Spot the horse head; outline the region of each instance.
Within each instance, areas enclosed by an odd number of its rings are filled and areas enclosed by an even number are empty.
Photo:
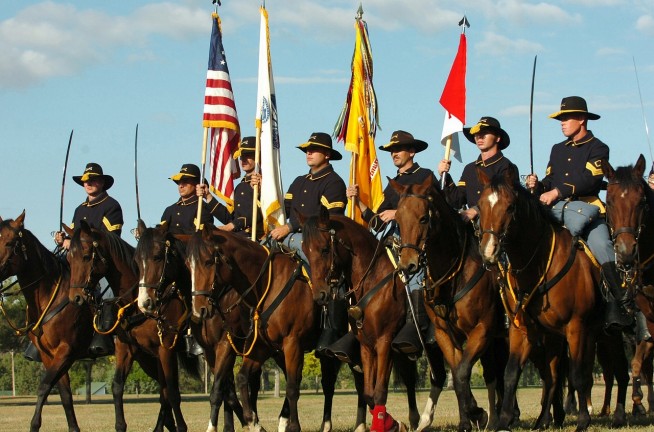
[[[16,275],[23,264],[27,259],[25,251],[24,240],[24,228],[25,210],[14,220],[2,220],[0,217],[0,280],[4,280],[11,276]]]
[[[94,303],[95,287],[101,278],[107,274],[107,264],[103,251],[104,237],[100,231],[92,228],[86,221],[82,220],[79,225],[74,231],[64,225],[64,229],[71,238],[69,251],[67,257],[71,271],[71,282],[69,294],[69,300],[74,304],[81,306],[87,301]]]
[[[332,293],[341,281],[348,264],[351,263],[352,248],[343,238],[342,232],[344,228],[342,221],[330,220],[329,210],[322,206],[319,216],[307,217],[299,213],[298,217],[302,225],[302,248],[308,260],[311,271],[311,279],[314,290],[314,300],[320,305],[326,304]]]
[[[495,176],[492,180],[481,170],[477,168],[477,174],[481,184],[484,188],[479,198],[477,205],[479,209],[479,231],[480,253],[485,265],[494,265],[498,263],[503,241],[504,241],[514,216],[518,196],[514,186],[517,182],[517,174],[513,168],[508,168],[503,176]]]
[[[630,270],[636,264],[638,249],[638,238],[642,228],[647,205],[646,194],[646,185],[643,179],[645,167],[645,158],[641,153],[635,165],[624,167],[618,167],[616,171],[607,160],[602,160],[602,169],[608,181],[606,197],[607,211],[606,215],[614,246],[616,257],[616,264],[626,270]]]
[[[395,218],[400,228],[401,243],[400,250],[400,258],[398,264],[398,270],[412,274],[419,270],[420,262],[425,252],[430,231],[432,218],[437,216],[437,212],[434,206],[434,199],[435,187],[430,175],[420,184],[402,185],[393,179],[389,179],[389,183],[400,197]]]
[[[221,268],[226,266],[228,271],[230,266],[223,254],[221,247],[227,240],[224,236],[216,235],[222,232],[212,226],[206,225],[203,229],[192,235],[188,243],[186,263],[191,273],[192,289],[192,310],[193,318],[203,320],[213,315],[215,308],[214,288],[217,280],[217,273],[221,272]],[[221,266],[218,264],[226,264]]]
[[[140,235],[134,258],[140,272],[139,291],[137,304],[143,313],[152,313],[160,304],[164,302],[179,288],[175,283],[183,276],[181,272],[186,271],[184,246],[181,240],[169,233],[166,225],[158,225],[153,228],[146,227],[143,221],[139,220],[137,229]]]

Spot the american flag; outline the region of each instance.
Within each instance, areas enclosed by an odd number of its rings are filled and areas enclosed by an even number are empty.
[[[208,136],[210,144],[211,190],[226,201],[230,210],[233,206],[234,180],[240,177],[239,166],[232,156],[237,149],[240,139],[240,129],[232,89],[229,73],[224,51],[220,26],[220,19],[217,14],[213,12],[212,17],[213,25],[211,39],[206,85],[203,121],[203,126],[208,129]]]

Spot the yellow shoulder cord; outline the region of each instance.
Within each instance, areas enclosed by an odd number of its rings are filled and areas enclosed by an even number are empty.
[[[253,318],[254,322],[254,337],[250,346],[245,352],[240,352],[234,344],[231,335],[229,331],[227,333],[227,338],[232,348],[236,353],[238,355],[244,357],[248,356],[251,352],[258,338],[259,322],[259,308],[263,303],[269,291],[271,285],[272,277],[272,262],[268,264],[268,280],[266,288],[255,309]],[[270,254],[269,249],[264,246],[262,246],[266,251],[269,256]]]
[[[552,232],[552,238],[550,250],[546,267],[539,280],[531,290],[524,298],[520,308],[521,312],[525,310],[538,287],[539,287],[545,278],[551,266],[556,243],[556,234],[553,227],[550,227]],[[510,262],[505,272],[500,262],[499,266],[501,274],[505,278],[510,292],[513,298],[514,302],[518,302],[514,288],[512,284],[510,275],[511,271],[511,266]],[[518,315],[520,311],[517,311],[513,321],[516,327],[520,327],[521,320]]]
[[[133,300],[133,301],[122,307],[120,307],[117,313],[117,318],[115,322],[111,328],[107,331],[101,331],[97,326],[97,319],[99,315],[97,312],[94,316],[93,323],[93,327],[96,333],[103,335],[107,335],[113,333],[122,320],[122,318],[126,310],[127,309],[138,301],[138,298]]]

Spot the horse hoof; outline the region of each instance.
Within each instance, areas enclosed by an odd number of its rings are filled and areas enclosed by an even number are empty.
[[[635,404],[633,405],[632,414],[634,416],[644,416],[646,415],[646,411],[643,405],[641,404]]]
[[[392,428],[387,432],[408,432],[408,428],[407,427],[404,423],[399,421],[395,421]]]

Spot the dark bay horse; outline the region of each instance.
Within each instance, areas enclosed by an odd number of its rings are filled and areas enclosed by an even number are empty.
[[[433,413],[445,381],[444,363],[442,354],[436,345],[428,346],[427,353],[432,368],[430,397],[422,417],[417,411],[415,396],[415,377],[411,375],[416,363],[409,361],[405,355],[392,355],[391,342],[405,321],[406,311],[405,302],[406,296],[405,289],[383,245],[364,227],[346,217],[330,214],[324,207],[319,216],[302,217],[303,249],[309,262],[316,300],[328,298],[338,287],[333,283],[343,276],[350,288],[346,295],[352,305],[350,309],[350,326],[360,344],[360,354],[364,378],[363,395],[373,414],[371,430],[378,432],[396,430],[403,427],[387,412],[386,407],[390,374],[394,362],[406,385],[409,405],[409,420],[413,429],[421,430],[430,425],[433,418]]]
[[[280,429],[296,432],[300,430],[297,405],[304,357],[304,353],[315,348],[319,329],[319,313],[310,284],[303,275],[301,264],[288,254],[270,250],[237,234],[205,226],[202,231],[195,233],[189,241],[187,250],[196,300],[196,312],[200,315],[207,313],[207,309],[203,312],[199,297],[207,297],[198,293],[224,290],[228,285],[240,294],[241,302],[248,310],[247,317],[252,329],[243,340],[243,364],[237,376],[237,386],[240,390],[245,420],[251,430],[259,430],[258,418],[251,406],[248,385],[249,376],[260,369],[267,359],[273,357],[282,367],[287,379],[286,396],[291,412],[287,423],[280,422]],[[331,430],[331,412],[336,376],[340,364],[336,359],[321,358],[323,389],[325,400],[322,430]]]
[[[161,408],[155,430],[160,431],[165,427],[170,430],[186,431],[186,425],[181,415],[177,365],[180,358],[184,367],[197,371],[197,363],[189,360],[175,348],[177,333],[169,331],[171,324],[176,325],[179,316],[183,316],[185,309],[175,304],[166,310],[166,319],[143,315],[135,304],[138,292],[139,273],[135,260],[135,248],[115,234],[93,229],[83,221],[75,231],[68,233],[72,236],[68,258],[71,268],[71,285],[70,300],[76,304],[94,303],[91,299],[94,295],[93,290],[98,281],[104,277],[109,283],[116,298],[112,302],[119,311],[112,329],[116,336],[116,368],[112,388],[116,416],[115,427],[117,431],[125,431],[127,427],[123,406],[124,385],[135,359],[147,374],[159,383]],[[172,303],[180,303],[176,298]]]
[[[31,232],[24,227],[25,212],[13,220],[0,221],[0,280],[4,280],[12,276],[16,276],[27,303],[27,324],[20,333],[26,333],[33,344],[37,347],[45,369],[45,373],[38,387],[34,414],[29,429],[34,432],[40,429],[42,422],[42,409],[55,383],[59,390],[69,429],[76,432],[80,430],[75,415],[68,371],[75,360],[88,357],[88,350],[93,332],[91,311],[89,307],[82,308],[74,307],[68,300],[70,277],[68,264],[46,249]]]
[[[645,168],[645,159],[641,153],[635,165],[613,168],[608,161],[602,160],[602,169],[608,181],[606,198],[607,204],[607,218],[616,254],[616,263],[625,283],[636,286],[635,297],[636,305],[645,317],[648,331],[654,335],[654,242],[654,205],[649,187],[643,179]],[[654,341],[639,340],[637,344],[632,363],[633,390],[632,397],[634,403],[633,414],[645,414],[642,404],[643,393],[640,387],[643,377],[648,385],[649,412],[654,411],[654,392],[652,392],[652,356],[654,349]]]
[[[490,180],[484,173],[477,173],[485,187],[479,200],[480,251],[486,265],[497,266],[503,276],[502,299],[512,324],[509,330],[509,359],[506,367],[504,400],[498,429],[508,429],[513,417],[513,407],[519,376],[534,344],[549,334],[560,341],[553,347],[545,346],[545,352],[553,354],[553,362],[561,353],[560,337],[567,339],[569,350],[570,378],[582,401],[587,399],[592,383],[591,376],[597,332],[602,322],[602,303],[599,291],[600,272],[589,256],[578,248],[570,233],[554,220],[549,210],[523,188],[515,185],[517,173],[510,169],[505,175]],[[577,423],[577,430],[584,430],[591,424],[587,405],[581,403]]]
[[[416,272],[424,258],[427,262],[426,307],[427,313],[436,328],[436,339],[451,369],[458,402],[460,419],[458,429],[468,431],[475,423],[484,428],[488,420],[486,413],[477,405],[470,388],[471,368],[493,343],[502,311],[492,272],[485,270],[479,251],[472,224],[463,222],[455,210],[451,208],[430,176],[422,184],[402,185],[393,180],[389,181],[400,197],[395,218],[400,228],[401,242],[398,269],[410,273]],[[482,359],[484,372],[503,369],[505,365],[498,358],[499,366],[493,367],[494,356],[490,353]],[[491,392],[490,408],[493,418],[490,424],[496,424],[494,396],[495,377],[490,382]],[[504,339],[498,339],[497,343],[504,344]],[[498,383],[503,386],[503,379]]]

